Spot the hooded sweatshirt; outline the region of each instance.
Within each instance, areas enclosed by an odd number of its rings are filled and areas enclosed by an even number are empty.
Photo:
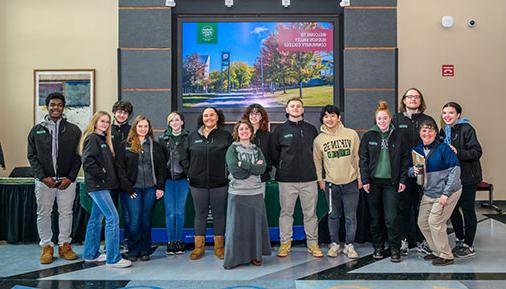
[[[331,132],[324,124],[320,127],[321,133],[315,139],[313,145],[313,158],[316,169],[317,177],[318,181],[324,180],[337,185],[347,184],[357,179],[359,174],[358,166],[359,158],[358,154],[360,141],[358,135],[354,130],[346,128],[340,122],[335,132]],[[322,175],[325,171],[325,176]]]
[[[254,195],[263,193],[263,186],[261,182],[261,176],[264,172],[266,168],[266,162],[261,149],[254,144],[249,145],[244,145],[239,142],[234,142],[228,149],[226,155],[226,162],[228,171],[230,172],[229,177],[229,194],[246,195]],[[261,165],[256,163],[260,160],[264,161]]]

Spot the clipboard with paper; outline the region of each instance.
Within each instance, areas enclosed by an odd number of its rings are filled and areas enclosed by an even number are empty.
[[[426,160],[424,156],[417,152],[413,150],[412,153],[412,157],[413,165],[419,169],[417,170],[422,171],[422,172],[417,175],[417,184],[421,186],[423,186],[426,180]]]

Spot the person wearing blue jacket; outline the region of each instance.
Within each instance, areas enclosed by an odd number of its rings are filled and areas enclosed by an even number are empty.
[[[436,138],[437,134],[437,125],[433,120],[423,121],[420,127],[420,137],[423,143],[413,147],[413,153],[425,157],[425,164],[423,169],[414,166],[410,168],[410,175],[415,176],[422,174],[424,179],[423,190],[423,196],[420,205],[420,210],[418,218],[418,225],[429,245],[432,253],[424,256],[424,260],[431,261],[434,266],[443,266],[453,264],[454,257],[450,247],[447,232],[447,223],[461,195],[460,167],[458,158],[449,145],[444,143],[439,142]]]

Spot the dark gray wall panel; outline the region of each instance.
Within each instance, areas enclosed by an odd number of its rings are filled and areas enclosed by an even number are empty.
[[[374,123],[374,114],[379,100],[383,100],[387,101],[391,112],[395,114],[396,107],[395,91],[345,91],[345,103],[344,122],[345,126],[355,129],[369,129]]]
[[[396,9],[349,9],[346,12],[344,19],[345,34],[344,32],[344,47],[397,47],[397,36]]]
[[[119,43],[120,47],[171,47],[171,10],[119,10]]]
[[[171,91],[128,91],[126,92],[122,92],[122,100],[126,100],[131,102],[134,107],[134,111],[133,115],[136,116],[141,114],[147,116],[150,120],[153,127],[158,129],[166,127],[166,119],[168,115],[171,111]]]
[[[351,4],[351,6],[396,6],[397,4],[397,0],[350,0]]]
[[[395,50],[344,50],[344,88],[396,88],[396,81],[395,72],[396,74]]]
[[[165,0],[119,0],[119,5],[120,7],[129,6],[165,6]]]
[[[171,88],[171,51],[122,51],[120,57],[121,67],[120,72],[121,88]]]

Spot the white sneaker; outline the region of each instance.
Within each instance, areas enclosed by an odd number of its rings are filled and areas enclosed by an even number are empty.
[[[340,245],[334,242],[333,242],[329,245],[329,249],[327,255],[327,256],[332,257],[337,257],[337,255],[341,252],[341,248]]]
[[[93,259],[84,259],[85,262],[105,262],[106,260],[106,254],[100,254],[97,258]]]
[[[126,259],[121,258],[117,263],[109,264],[108,262],[106,265],[107,267],[116,268],[123,268],[130,267],[132,264],[132,262]]]
[[[408,256],[409,248],[409,244],[407,240],[408,239],[405,239],[401,240],[401,242],[400,253],[404,256]]]
[[[353,244],[349,243],[351,244],[345,244],[343,252],[348,258],[353,259],[359,258],[359,256],[357,252],[355,250]]]

